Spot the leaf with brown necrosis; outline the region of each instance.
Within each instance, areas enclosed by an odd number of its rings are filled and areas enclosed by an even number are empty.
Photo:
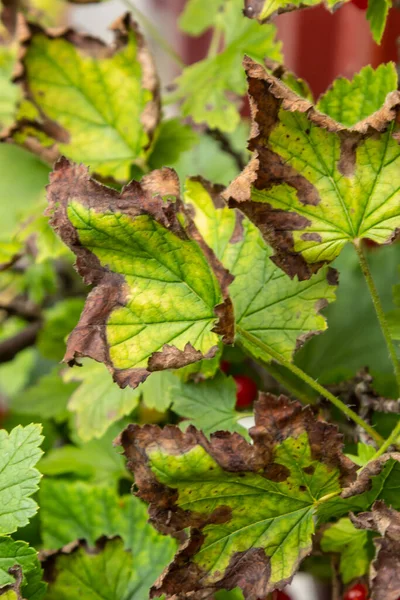
[[[310,552],[315,521],[320,507],[332,496],[340,493],[341,484],[352,479],[355,467],[341,452],[342,443],[335,427],[316,420],[309,408],[303,409],[299,403],[265,394],[260,396],[255,409],[256,426],[249,431],[254,444],[249,443],[237,433],[220,432],[212,434],[209,441],[203,433],[191,426],[184,434],[175,426],[164,427],[131,425],[122,433],[120,442],[123,446],[139,490],[139,496],[149,503],[151,522],[162,531],[175,534],[191,526],[191,538],[181,546],[174,560],[151,590],[152,597],[164,594],[200,598],[219,589],[242,588],[246,598],[263,598],[272,590],[281,588],[290,581],[300,562]]]

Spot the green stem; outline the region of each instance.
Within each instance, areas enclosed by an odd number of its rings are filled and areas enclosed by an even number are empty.
[[[380,298],[365,255],[361,244],[361,240],[355,240],[354,245],[358,257],[360,266],[366,281],[383,335],[385,340],[390,358],[393,364],[396,379],[399,391],[400,391],[400,362],[397,357],[395,346],[391,336],[389,328]]]
[[[383,444],[384,440],[375,430],[356,413],[340,400],[301,369],[291,362],[278,352],[276,352],[273,348],[262,342],[256,337],[238,327],[238,331],[242,337],[248,340],[253,345],[257,346],[279,363],[283,365],[311,387],[316,390],[319,394],[328,400],[350,419],[352,420],[369,434],[371,438],[375,440],[379,447]]]
[[[400,435],[400,419],[396,426],[393,430],[390,435],[387,439],[371,459],[369,462],[378,458],[387,451],[390,446],[396,444],[397,441]]]
[[[127,7],[136,17],[143,25],[144,28],[147,29],[151,37],[157,42],[160,47],[164,49],[166,53],[170,55],[170,56],[181,68],[185,68],[185,63],[179,55],[159,32],[158,29],[144,13],[135,6],[131,0],[122,0]]]
[[[263,365],[268,372],[281,386],[285,388],[288,393],[294,397],[299,400],[304,404],[311,404],[315,403],[315,399],[310,397],[302,390],[297,387],[291,382],[286,379],[284,375],[280,372],[279,368],[272,363],[263,363]]]
[[[214,58],[218,53],[222,38],[222,32],[216,27],[214,27],[207,55],[207,58]]]

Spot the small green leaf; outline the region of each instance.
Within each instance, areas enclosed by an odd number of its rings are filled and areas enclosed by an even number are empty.
[[[297,0],[244,0],[245,6],[245,14],[251,18],[256,18],[260,20],[264,20],[269,18],[275,14],[291,11],[295,8],[300,8],[316,6],[322,4],[332,11],[338,6],[349,0]]]
[[[215,20],[219,12],[229,0],[216,0],[211,3],[207,3],[202,0],[188,0],[185,5],[184,10],[179,19],[179,26],[181,30],[191,35],[196,36],[200,35],[207,29],[211,27],[215,24]]]
[[[187,527],[192,527],[191,539],[184,544],[174,561],[151,590],[151,595],[189,594],[206,590],[210,594],[221,588],[231,589],[240,585],[246,598],[262,597],[289,582],[302,559],[310,553],[315,519],[321,506],[332,496],[340,493],[340,475],[351,478],[355,467],[341,455],[340,444],[336,428],[316,420],[309,409],[304,410],[299,403],[265,394],[260,396],[255,406],[255,427],[249,431],[254,444],[249,443],[236,433],[223,432],[211,435],[210,440],[193,427],[185,433],[171,426],[163,430],[155,426],[130,426],[121,434],[121,442],[141,496],[150,504],[151,521],[162,531],[178,532]]]
[[[384,32],[389,11],[392,5],[392,0],[368,0],[367,18],[370,24],[371,31],[374,39],[379,45],[380,43]]]
[[[94,438],[101,438],[113,423],[132,412],[138,406],[141,389],[133,390],[129,388],[121,389],[114,383],[111,375],[103,364],[92,361],[86,361],[82,367],[69,370],[64,373],[64,381],[80,382],[79,386],[71,394],[68,405],[69,410],[75,415],[75,425],[78,436],[85,442],[89,441]]]
[[[335,276],[325,269],[307,281],[301,282],[296,278],[292,280],[271,261],[272,249],[264,242],[258,229],[247,219],[242,219],[237,212],[226,207],[217,192],[199,180],[188,180],[186,186],[185,200],[194,207],[194,220],[205,241],[214,251],[216,255],[235,278],[229,289],[234,306],[236,323],[236,341],[256,357],[268,362],[271,360],[267,347],[271,347],[290,360],[299,345],[314,333],[325,330],[327,326],[324,317],[318,313],[319,309],[335,299]],[[259,342],[265,347],[260,351]]]
[[[24,70],[23,78],[28,99],[37,115],[35,123],[27,128],[24,124],[25,112],[21,112],[20,130],[15,136],[18,143],[30,145],[30,138],[34,137],[41,153],[52,163],[59,152],[75,160],[89,165],[91,170],[102,176],[124,181],[129,180],[132,164],[143,166],[159,118],[158,81],[148,49],[134,22],[127,15],[112,26],[116,36],[115,48],[108,47],[102,42],[71,31],[57,35],[48,33],[36,27],[30,31],[30,39],[25,43]],[[49,119],[53,122],[52,127],[48,127]]]
[[[371,560],[373,557],[373,546],[368,544],[369,540],[367,531],[356,529],[349,518],[342,518],[323,532],[321,543],[321,547],[324,552],[340,553],[340,573],[345,584],[349,583],[354,579],[359,578],[367,574]]]
[[[328,262],[334,260],[348,243],[358,244],[364,237],[383,245],[391,243],[400,224],[400,194],[397,184],[397,173],[400,162],[400,149],[397,137],[396,115],[400,102],[400,92],[394,91],[388,95],[381,109],[348,129],[330,117],[318,112],[310,102],[298,96],[254,61],[247,58],[246,62],[253,105],[254,135],[248,147],[256,152],[252,161],[227,190],[226,196],[234,207],[240,207],[260,228],[264,236],[275,249],[274,261],[290,275],[306,279]],[[385,90],[393,77],[382,77],[383,69],[373,72],[367,69],[360,73],[356,86],[360,90],[358,103],[367,96],[375,99],[368,101],[372,107],[381,96],[381,83]],[[324,101],[330,105],[329,99],[342,97],[335,88]],[[272,120],[262,118],[270,105],[274,107]]]
[[[356,464],[360,466],[366,466],[375,454],[377,450],[372,446],[359,442],[357,445],[357,455],[354,455],[346,453],[346,456]]]
[[[151,371],[181,367],[218,354],[220,337],[229,343],[233,336],[233,315],[227,287],[231,277],[209,250],[193,227],[179,199],[179,182],[174,172],[168,169],[153,172],[142,179],[141,184],[133,182],[120,194],[89,179],[86,168],[72,164],[64,159],[57,163],[48,192],[52,214],[51,223],[61,237],[78,256],[77,266],[86,283],[95,283],[96,287],[89,295],[79,323],[68,339],[67,350],[64,360],[72,364],[77,356],[87,356],[106,363],[114,378],[123,387],[129,384],[132,388],[144,381]]]
[[[30,496],[37,491],[40,478],[40,473],[34,468],[42,453],[39,447],[43,439],[40,425],[31,424],[25,427],[17,426],[9,434],[4,430],[0,430],[0,534],[13,533],[19,527],[23,527],[37,511],[38,507],[36,503]]]
[[[199,142],[199,136],[192,128],[187,125],[182,124],[178,117],[161,122],[150,156],[148,160],[148,164],[151,169],[156,169],[168,166],[173,166],[179,159],[182,154],[191,150],[195,144]]]
[[[281,62],[281,45],[276,40],[276,28],[272,25],[263,26],[242,18],[242,0],[225,0],[223,7],[224,11],[218,15],[218,25],[224,33],[225,46],[222,52],[216,56],[207,58],[186,68],[176,82],[177,88],[173,98],[183,101],[181,109],[183,116],[189,116],[197,123],[205,123],[212,129],[219,129],[226,132],[233,132],[239,123],[240,116],[232,96],[239,97],[244,95],[246,88],[246,83],[241,64],[245,53],[261,63],[265,57]]]
[[[236,398],[236,386],[233,379],[222,374],[218,374],[214,379],[196,383],[184,383],[175,378],[176,383],[172,383],[169,393],[173,401],[173,410],[185,419],[180,426],[185,430],[189,425],[193,425],[200,430],[207,436],[216,431],[235,431],[247,438],[247,430],[237,422],[243,415],[235,410]]]

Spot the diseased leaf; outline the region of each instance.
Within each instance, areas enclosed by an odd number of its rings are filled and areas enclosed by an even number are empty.
[[[349,518],[342,518],[323,532],[321,543],[321,547],[324,552],[340,554],[340,560],[339,567],[343,582],[346,584],[355,579],[364,576],[368,571],[370,562],[372,558],[368,542],[369,543],[368,532],[356,529]]]
[[[294,10],[297,8],[304,8],[324,4],[329,10],[333,11],[338,6],[349,0],[297,0],[244,0],[245,7],[244,14],[250,18],[256,18],[260,20],[264,20],[269,18],[274,15]]]
[[[173,96],[177,100],[182,100],[181,112],[183,116],[189,116],[197,123],[206,123],[210,128],[232,133],[240,121],[238,106],[246,90],[246,83],[241,64],[244,54],[250,55],[254,60],[262,62],[265,57],[281,62],[281,44],[275,40],[276,28],[272,25],[263,26],[242,18],[242,0],[225,0],[222,6],[223,11],[218,14],[218,22],[214,25],[222,30],[224,37],[224,49],[216,56],[207,58],[184,69],[183,73],[176,81],[177,89]],[[213,10],[221,3],[215,2]]]
[[[147,175],[140,184],[133,181],[120,194],[90,179],[86,168],[72,164],[64,159],[57,163],[48,191],[52,225],[77,256],[77,268],[86,283],[97,285],[89,295],[79,323],[68,339],[65,360],[73,365],[75,357],[87,356],[106,364],[119,385],[135,387],[153,371],[180,367],[216,355],[221,333],[225,342],[232,343],[233,325],[232,306],[226,290],[232,278],[200,238],[179,200],[179,183],[174,172],[166,169]]]
[[[380,43],[384,32],[389,11],[392,5],[392,0],[368,0],[367,18],[369,22],[372,34],[375,42]]]
[[[193,425],[203,432],[207,437],[214,431],[235,431],[247,438],[247,430],[237,422],[244,415],[235,410],[236,400],[236,385],[232,377],[227,377],[221,373],[213,379],[197,383],[184,383],[175,378],[175,383],[171,382],[169,393],[173,403],[172,409],[185,419],[180,425],[185,431],[189,425]]]
[[[143,166],[159,117],[158,82],[151,56],[135,23],[127,14],[113,25],[116,40],[114,47],[109,47],[99,40],[69,30],[61,34],[47,33],[38,26],[30,25],[30,35],[24,43],[23,72],[20,79],[27,101],[20,110],[18,127],[14,135],[15,140],[51,162],[61,153],[72,159],[89,165],[92,171],[105,178],[110,177],[120,181],[129,180],[132,164]]]
[[[374,541],[377,551],[376,557],[371,567],[370,577],[371,595],[372,600],[397,600],[400,593],[400,513],[392,509],[387,507],[383,501],[379,501],[374,504],[370,513],[364,513],[352,518],[353,523],[360,528],[370,530],[377,531],[381,534],[382,538],[376,538]]]
[[[15,575],[16,569],[20,569],[20,580],[21,598],[28,600],[39,600],[44,596],[46,589],[46,584],[43,582],[33,588],[32,583],[33,579],[37,578],[41,579],[42,573],[36,550],[23,541],[16,541],[9,537],[0,537],[0,595],[4,599],[4,586],[11,586],[15,585]]]
[[[221,189],[211,187],[201,179],[188,180],[186,186],[185,201],[194,207],[194,221],[206,243],[212,248],[216,255],[235,278],[229,289],[235,311],[236,327],[236,341],[255,357],[267,362],[271,360],[268,350],[268,346],[290,360],[298,347],[314,334],[324,330],[327,326],[324,317],[319,314],[319,310],[335,299],[335,289],[336,279],[334,271],[325,269],[304,283],[296,279],[292,280],[270,260],[273,251],[262,238],[257,228],[247,219],[243,219],[239,213],[226,207],[217,192]],[[260,350],[260,342],[265,350]]]
[[[275,249],[274,261],[291,276],[297,275],[306,280],[324,264],[335,259],[348,242],[359,243],[362,238],[368,238],[380,244],[387,244],[393,240],[400,225],[400,193],[397,189],[396,175],[400,160],[400,150],[397,138],[396,117],[400,101],[400,93],[396,91],[388,95],[382,108],[350,128],[317,111],[309,101],[299,97],[254,61],[246,59],[245,64],[249,79],[249,91],[253,108],[253,136],[250,140],[250,149],[255,151],[254,158],[227,190],[226,197],[231,199],[231,205],[239,208],[259,226],[264,236]],[[374,84],[368,87],[368,94],[380,96],[380,88]],[[368,71],[360,76],[367,77]],[[380,71],[377,76],[380,83]]]
[[[122,434],[120,440],[135,476],[140,496],[150,504],[150,519],[161,531],[178,532],[191,526],[191,538],[182,545],[173,562],[151,590],[151,597],[164,594],[171,596],[178,593],[182,597],[200,598],[219,589],[241,587],[246,598],[261,598],[290,581],[301,560],[310,552],[315,518],[324,501],[340,492],[340,478],[352,479],[355,467],[341,453],[340,437],[334,427],[316,420],[309,408],[303,409],[299,403],[265,394],[260,396],[255,408],[256,425],[249,433],[255,444],[249,443],[236,433],[221,432],[211,435],[210,441],[199,431],[191,427],[184,433],[174,426],[164,427],[130,425]]]
[[[68,408],[75,416],[75,425],[78,436],[85,442],[95,438],[100,438],[109,428],[112,424],[133,411],[138,406],[141,389],[133,390],[129,388],[121,389],[114,383],[110,374],[104,365],[91,361],[86,361],[82,368],[69,370],[64,373],[64,380],[71,382],[80,382],[78,388],[74,390],[69,399]]]
[[[0,534],[13,533],[19,527],[23,527],[36,512],[38,508],[36,502],[30,497],[37,491],[40,478],[39,472],[34,468],[42,453],[39,447],[43,439],[41,435],[41,425],[31,424],[25,427],[17,426],[8,434],[4,429],[0,430]]]

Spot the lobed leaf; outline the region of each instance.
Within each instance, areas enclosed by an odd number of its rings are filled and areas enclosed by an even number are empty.
[[[61,152],[72,159],[89,165],[92,171],[103,177],[124,181],[129,180],[132,164],[143,166],[160,116],[158,81],[150,53],[134,21],[127,15],[114,24],[115,47],[109,47],[99,40],[79,34],[72,30],[57,34],[47,32],[36,25],[29,25],[29,34],[23,45],[22,74],[19,79],[24,91],[25,102],[20,108],[17,125],[13,137],[18,142],[52,163]]]
[[[36,550],[23,541],[16,541],[9,537],[0,537],[0,596],[4,598],[6,591],[11,589],[20,590],[21,595],[15,597],[27,600],[39,600],[44,596],[46,589],[46,584],[41,581],[42,573]],[[11,594],[10,598],[14,598]]]
[[[254,443],[250,444],[236,433],[218,432],[207,440],[203,433],[192,427],[184,433],[174,426],[164,427],[131,425],[122,433],[120,441],[134,473],[140,496],[150,504],[150,520],[162,531],[177,533],[191,526],[190,539],[182,545],[173,562],[151,590],[151,598],[162,594],[198,598],[219,589],[241,587],[246,598],[261,598],[290,581],[300,562],[310,552],[315,519],[321,505],[333,495],[340,493],[340,480],[352,479],[355,466],[341,454],[341,442],[335,428],[314,418],[309,408],[303,409],[299,403],[265,394],[260,396],[255,408],[256,426],[249,432]]]
[[[174,172],[166,169],[147,175],[140,184],[133,181],[120,194],[91,180],[85,167],[74,165],[63,159],[57,163],[48,191],[52,225],[77,256],[77,269],[86,282],[97,286],[89,295],[78,325],[68,339],[65,360],[73,365],[76,357],[87,356],[106,364],[119,385],[135,387],[147,377],[151,371],[180,367],[216,355],[220,333],[229,344],[233,336],[233,320],[231,303],[226,289],[231,278],[202,240],[179,201],[179,183]]]
[[[260,228],[265,238],[275,249],[274,261],[291,276],[307,279],[323,265],[335,259],[348,242],[358,244],[364,237],[383,245],[392,242],[400,225],[400,193],[397,188],[396,175],[400,160],[400,150],[397,137],[396,115],[400,105],[400,94],[396,91],[388,95],[381,109],[349,128],[315,109],[310,102],[298,96],[262,67],[250,59],[245,59],[245,65],[249,80],[249,91],[253,108],[253,132],[249,147],[255,151],[254,157],[240,176],[231,184],[226,193],[231,206],[238,207]],[[375,83],[368,88],[368,93],[380,98],[381,90]],[[347,90],[335,87],[330,94],[331,100]],[[370,71],[364,70],[359,77],[368,79]],[[379,84],[382,80],[382,70],[375,73]]]

